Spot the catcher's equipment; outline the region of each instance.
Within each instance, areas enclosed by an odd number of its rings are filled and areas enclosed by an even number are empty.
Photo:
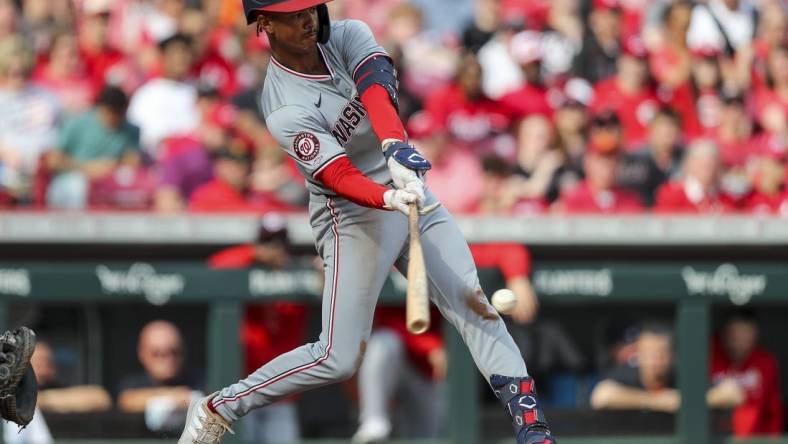
[[[330,35],[330,20],[328,8],[325,3],[333,0],[243,0],[244,12],[247,20],[247,24],[253,24],[257,19],[258,13],[262,11],[277,12],[293,12],[298,11],[316,6],[319,20],[319,26],[317,39],[319,43],[324,44],[328,42]]]
[[[534,381],[531,377],[516,378],[497,375],[492,375],[490,382],[496,396],[501,401],[513,420],[513,424],[517,438],[517,444],[557,444],[557,440],[552,436],[537,398]]]
[[[30,365],[30,359],[36,344],[36,338],[33,331],[25,327],[21,327],[16,330],[6,332],[0,339],[0,416],[23,427],[30,423],[33,417],[37,398],[37,385],[34,371]]]

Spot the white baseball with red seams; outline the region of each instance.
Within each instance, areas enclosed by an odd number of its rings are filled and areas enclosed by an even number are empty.
[[[355,373],[371,331],[374,312],[378,297],[393,265],[404,272],[407,268],[408,219],[398,212],[363,207],[337,195],[315,177],[329,165],[345,156],[366,176],[377,183],[392,186],[392,179],[381,149],[381,142],[374,133],[358,94],[352,74],[361,62],[375,54],[385,53],[366,25],[356,20],[332,22],[330,41],[318,47],[330,75],[305,75],[287,68],[274,58],[268,70],[261,103],[267,126],[283,149],[295,160],[310,192],[309,214],[318,252],[325,263],[325,284],[322,305],[322,332],[317,340],[278,357],[242,380],[221,390],[212,403],[215,410],[232,423],[248,412],[303,391],[347,379]],[[481,316],[467,300],[478,296],[479,284],[476,268],[467,244],[452,217],[443,207],[420,218],[421,237],[430,287],[430,298],[461,334],[479,368],[488,381],[493,374],[521,377],[528,375],[523,358],[501,319]],[[428,206],[438,202],[428,189],[422,205]]]

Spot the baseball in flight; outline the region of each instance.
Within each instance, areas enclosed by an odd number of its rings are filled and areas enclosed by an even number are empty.
[[[517,303],[517,299],[515,294],[511,290],[507,289],[500,289],[493,293],[491,300],[492,305],[499,313],[503,314],[507,314],[511,313],[514,309]]]

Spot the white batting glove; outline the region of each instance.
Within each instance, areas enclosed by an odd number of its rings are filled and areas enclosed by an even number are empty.
[[[419,203],[419,196],[414,192],[407,190],[389,190],[384,193],[384,208],[390,210],[397,210],[408,216],[410,209],[409,207],[410,203]]]
[[[406,189],[409,183],[420,182],[423,189],[423,183],[417,172],[401,164],[393,156],[387,161],[387,165],[395,185],[397,189]]]

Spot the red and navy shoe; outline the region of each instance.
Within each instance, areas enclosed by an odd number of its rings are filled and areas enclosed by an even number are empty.
[[[531,377],[518,378],[493,375],[490,381],[496,395],[511,416],[516,435],[517,444],[557,444],[557,439],[553,437],[537,398],[534,381]]]

